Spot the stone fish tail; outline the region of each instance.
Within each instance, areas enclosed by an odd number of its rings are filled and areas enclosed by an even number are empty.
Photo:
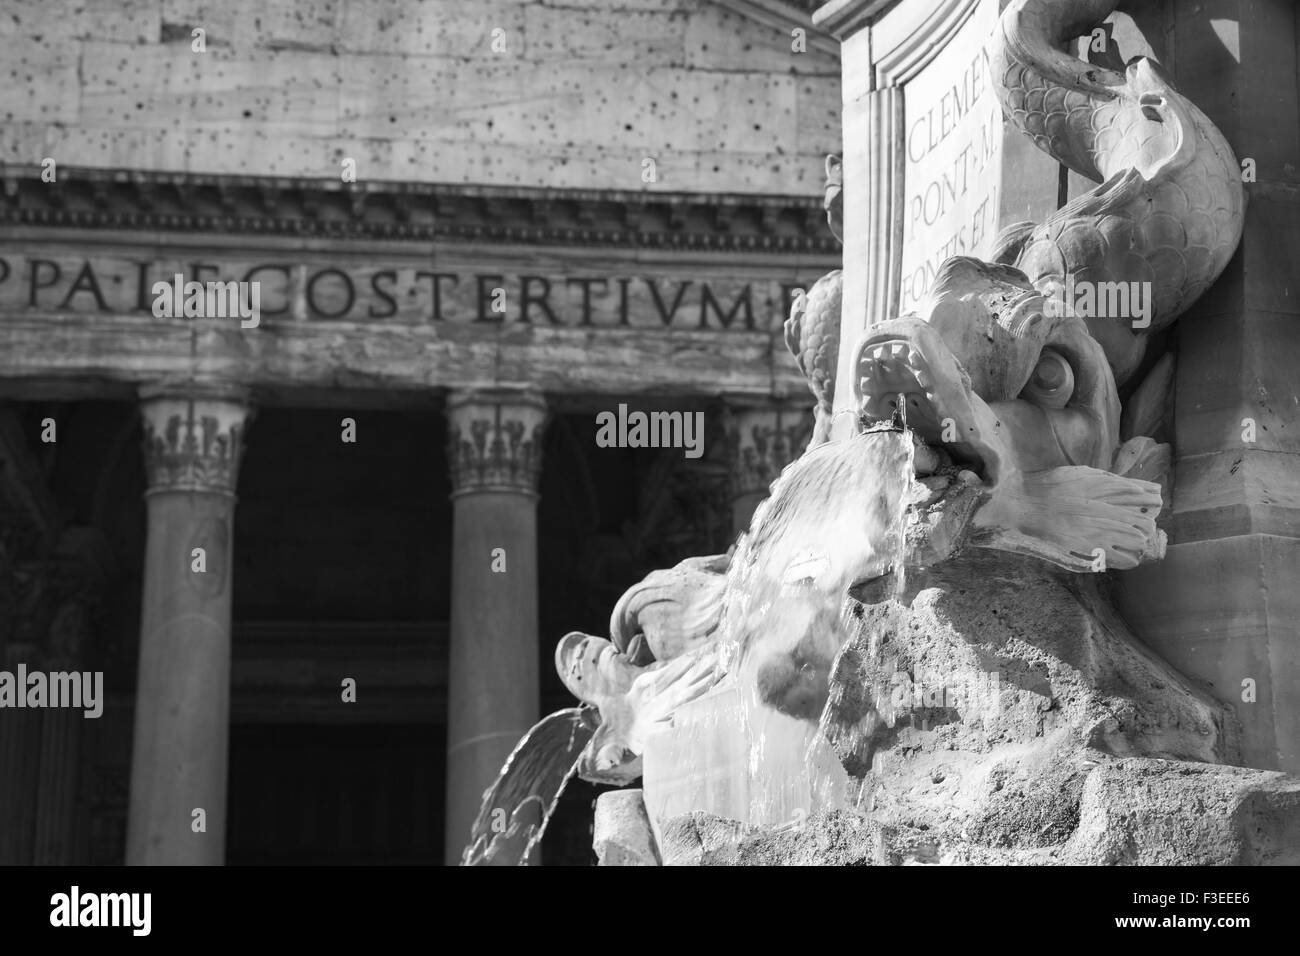
[[[1069,203],[1040,225],[1021,223],[1008,226],[999,242],[998,259],[1021,269],[1040,290],[1063,286],[1066,275],[1089,282],[1141,283],[1149,290],[1150,326],[1135,335],[1130,316],[1091,319],[1090,329],[1103,346],[1118,380],[1123,381],[1141,361],[1147,334],[1170,324],[1220,276],[1240,241],[1245,200],[1239,164],[1221,132],[1194,104],[1179,94],[1152,59],[1136,56],[1122,71],[1082,60],[1065,51],[1067,42],[1088,34],[1118,6],[1118,0],[1011,0],[995,32],[991,54],[994,86],[1007,118],[1040,148],[1070,169],[1102,185]]]
[[[1099,183],[1103,177],[1095,162],[1096,136],[1095,117],[1118,108],[1118,90],[1125,82],[1124,74],[1092,65],[1062,50],[1064,42],[1089,32],[1118,6],[1118,0],[1079,0],[1075,2],[1052,2],[1048,0],[1015,0],[1005,9],[995,34],[992,62],[994,84],[1007,118],[1039,148],[1083,176]]]

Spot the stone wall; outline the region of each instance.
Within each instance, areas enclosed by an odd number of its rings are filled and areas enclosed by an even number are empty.
[[[9,0],[0,14],[0,42],[6,50],[0,96],[0,162],[32,166],[51,156],[65,166],[119,167],[249,175],[334,177],[348,156],[356,160],[357,179],[608,189],[807,194],[821,191],[823,154],[839,150],[839,63],[835,56],[809,43],[807,53],[793,53],[790,34],[703,0],[340,0]],[[643,160],[656,162],[657,183],[642,184]],[[203,28],[206,52],[193,52],[192,29]]]

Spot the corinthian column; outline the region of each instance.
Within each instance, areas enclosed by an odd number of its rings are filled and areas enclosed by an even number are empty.
[[[0,710],[0,866],[30,865],[32,860],[34,825],[37,809],[36,771],[39,766],[42,711],[38,710]],[[36,643],[15,635],[4,645],[0,654],[0,667],[14,674],[20,664],[35,670],[42,668]],[[17,693],[26,694],[26,688],[18,688]]]
[[[452,588],[447,753],[446,860],[458,863],[483,795],[518,740],[537,719],[539,706],[537,544],[537,492],[546,410],[542,397],[531,393],[496,390],[453,393],[447,407],[453,510]]]
[[[810,401],[803,395],[798,400],[774,399],[763,402],[729,400],[727,404],[726,427],[728,447],[733,534],[747,530],[757,506],[768,494],[770,486],[786,466],[802,454],[811,436],[814,422]]]
[[[38,865],[67,865],[74,862],[75,844],[81,822],[78,812],[77,792],[79,787],[84,709],[53,708],[43,713],[38,791],[40,798],[36,811],[34,834],[34,862]],[[52,672],[82,671],[90,636],[91,627],[86,606],[78,599],[67,600],[55,613],[46,639],[47,649],[43,662],[46,670]]]
[[[145,438],[147,533],[126,861],[131,864],[220,865],[224,857],[230,661],[232,524],[236,481],[248,408],[246,394],[235,388],[190,384],[177,387],[149,387],[140,392]]]

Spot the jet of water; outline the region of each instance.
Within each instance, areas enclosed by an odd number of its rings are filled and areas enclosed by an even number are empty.
[[[848,591],[856,583],[892,574],[895,594],[903,588],[904,521],[913,473],[914,440],[908,431],[885,427],[812,449],[782,473],[738,545],[729,570],[720,631],[726,659],[738,683],[750,761],[751,823],[770,823],[795,790],[843,799],[843,772],[827,746],[820,727],[834,659],[848,635]]]

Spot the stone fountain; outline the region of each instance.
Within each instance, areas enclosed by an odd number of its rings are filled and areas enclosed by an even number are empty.
[[[1152,56],[1121,57],[1119,34],[1142,32],[1113,16],[1118,0],[954,0],[940,3],[835,1],[817,16],[845,42],[845,159],[828,161],[826,203],[832,229],[845,241],[845,270],[828,274],[794,304],[785,337],[815,396],[817,425],[806,453],[784,472],[733,551],[650,574],[614,607],[608,638],[571,633],[558,644],[556,668],[581,706],[549,716],[523,740],[486,798],[464,860],[473,865],[526,863],[569,776],[627,787],[600,797],[594,834],[602,863],[1300,863],[1300,780],[1255,759],[1232,699],[1176,668],[1133,632],[1123,575],[1166,558],[1173,482],[1173,325],[1217,282],[1239,246],[1246,217],[1242,165],[1215,123],[1178,91]]]

